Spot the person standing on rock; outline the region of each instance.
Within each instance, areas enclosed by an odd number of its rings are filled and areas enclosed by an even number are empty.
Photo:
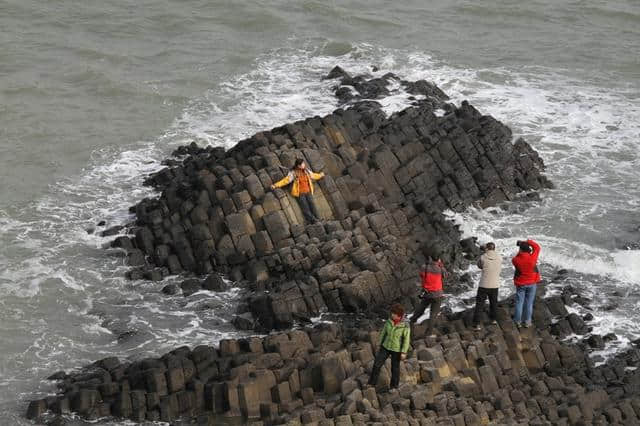
[[[400,368],[400,361],[405,359],[410,345],[410,328],[403,319],[404,317],[404,309],[402,305],[398,304],[394,304],[391,308],[390,318],[385,323],[378,339],[379,350],[376,354],[368,384],[374,387],[378,380],[380,370],[390,355],[391,357],[391,375],[390,388],[398,388],[400,377],[399,366]]]
[[[476,302],[473,320],[473,325],[476,330],[480,330],[480,315],[485,303],[485,299],[489,298],[489,316],[493,324],[497,324],[497,314],[498,292],[500,281],[500,275],[502,267],[502,256],[495,251],[495,243],[489,242],[484,247],[484,251],[476,265],[482,270],[478,289],[476,297]]]
[[[314,173],[311,169],[307,168],[303,159],[297,159],[293,167],[285,177],[271,186],[271,190],[285,186],[292,182],[291,195],[297,198],[305,220],[309,223],[317,223],[319,216],[313,198],[314,189],[312,181],[321,179],[325,176],[324,172],[318,173]]]
[[[428,306],[430,311],[426,335],[432,335],[436,320],[440,312],[441,303],[443,298],[443,277],[446,277],[447,272],[442,261],[440,251],[432,248],[428,264],[424,265],[420,274],[423,290],[420,299],[420,304],[413,314],[410,321],[412,325],[417,322],[418,318],[422,316]]]
[[[540,246],[532,238],[525,241],[517,241],[517,245],[519,249],[518,253],[511,259],[515,269],[514,278],[514,283],[516,287],[514,322],[518,325],[526,328],[531,326],[533,310],[537,284],[541,279],[537,264],[540,251]]]

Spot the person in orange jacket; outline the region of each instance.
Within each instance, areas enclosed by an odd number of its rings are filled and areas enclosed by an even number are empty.
[[[317,223],[319,216],[313,198],[313,181],[321,179],[326,175],[322,172],[318,174],[307,168],[303,159],[297,159],[291,171],[282,179],[270,186],[272,190],[289,184],[293,182],[291,193],[297,199],[304,217],[308,223]]]
[[[537,287],[537,283],[542,279],[538,269],[537,263],[540,252],[540,245],[531,239],[524,241],[517,241],[517,245],[519,249],[518,253],[511,259],[515,269],[514,278],[514,283],[516,287],[516,293],[515,297],[516,301],[514,317],[514,321],[518,325],[526,328],[531,326],[534,302]]]

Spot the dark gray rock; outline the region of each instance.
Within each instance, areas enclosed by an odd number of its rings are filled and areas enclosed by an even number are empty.
[[[47,411],[47,405],[45,399],[31,401],[27,409],[26,418],[33,420],[37,420],[41,418],[43,414]]]
[[[200,280],[198,279],[190,279],[183,281],[180,285],[181,288],[184,296],[187,297],[201,290],[202,290],[202,284]]]
[[[163,293],[169,295],[174,295],[179,293],[180,292],[180,288],[178,285],[174,284],[167,284],[169,285],[164,286],[162,290]]]
[[[105,230],[101,233],[101,236],[106,237],[110,236],[117,235],[124,229],[124,226],[120,225],[116,225]]]
[[[202,288],[206,290],[219,292],[227,290],[227,285],[219,274],[214,273],[209,275],[202,283]]]

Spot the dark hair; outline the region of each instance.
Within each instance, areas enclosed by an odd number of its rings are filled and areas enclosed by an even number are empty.
[[[495,250],[495,244],[493,242],[489,242],[485,244],[485,249],[488,250]]]
[[[294,169],[298,168],[300,165],[304,163],[304,160],[299,158],[297,159],[296,159],[294,163],[293,168]]]
[[[532,247],[525,241],[519,241],[518,244],[520,250],[525,252],[530,253],[532,252]]]
[[[441,259],[442,255],[441,249],[436,246],[432,246],[428,251],[428,255],[432,261],[436,261],[440,259]]]
[[[401,304],[397,303],[391,306],[391,313],[394,314],[395,314],[401,317],[403,316],[405,312],[403,307]]]

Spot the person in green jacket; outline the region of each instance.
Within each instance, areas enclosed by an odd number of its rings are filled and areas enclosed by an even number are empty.
[[[405,359],[410,343],[410,327],[403,321],[404,315],[404,308],[399,304],[394,304],[391,308],[391,314],[389,319],[385,323],[379,337],[379,343],[380,347],[376,355],[372,370],[368,384],[372,386],[376,385],[381,368],[384,364],[387,358],[391,355],[391,379],[390,388],[398,388],[400,376],[399,371],[400,361]]]

